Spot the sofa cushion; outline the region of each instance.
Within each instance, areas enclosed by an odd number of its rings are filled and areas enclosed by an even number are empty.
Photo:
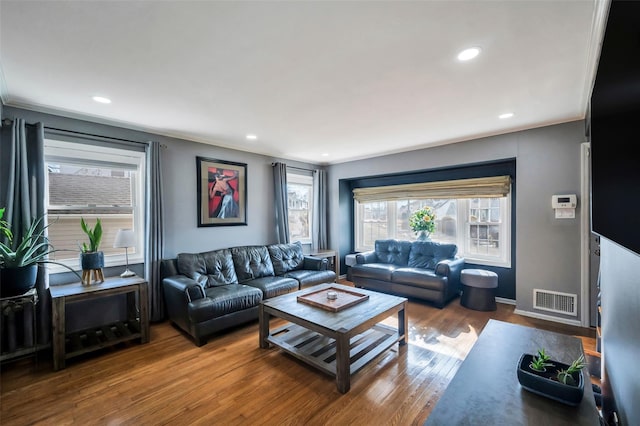
[[[302,269],[304,262],[304,256],[301,242],[294,242],[296,243],[284,244],[276,244],[267,246],[268,251],[274,268],[275,275],[283,275],[290,271]]]
[[[404,268],[399,268],[394,271],[393,272],[391,281],[395,284],[402,284],[433,290],[444,291],[448,281],[446,277],[436,275],[432,270],[421,268],[416,268],[406,267]]]
[[[247,281],[263,277],[274,276],[274,269],[266,246],[244,246],[242,247],[235,247],[231,249],[232,257],[239,283],[246,283]]]
[[[367,278],[386,281],[391,281],[391,277],[393,272],[399,267],[393,264],[379,263],[369,263],[367,264],[357,264],[351,268],[351,273],[353,277]]]
[[[417,241],[412,243],[409,257],[408,266],[416,268],[424,268],[433,270],[441,260],[454,258],[457,252],[457,246],[454,244],[443,244],[427,241]]]
[[[233,284],[237,284],[238,280],[231,255],[231,252],[227,249],[218,250],[201,253],[184,253],[178,254],[177,263],[178,271],[197,282],[205,287],[209,287]]]
[[[411,250],[411,242],[407,241],[402,241],[390,239],[391,240],[375,240],[375,252],[378,259],[378,263],[383,263],[392,264],[400,266],[407,266],[408,264],[409,254]]]
[[[235,312],[258,306],[262,298],[262,292],[254,287],[238,284],[231,284],[233,285],[217,286],[205,289],[206,297],[189,303],[188,310],[189,320],[195,323],[206,321]]]
[[[330,283],[335,281],[336,275],[334,271],[328,270],[319,271],[315,270],[294,270],[284,274],[284,277],[296,279],[299,283],[300,289],[311,286],[323,283]]]
[[[299,289],[299,284],[297,280],[290,278],[275,276],[267,276],[248,281],[247,280],[246,285],[254,287],[262,291],[263,295],[263,299],[269,298],[295,291]]]

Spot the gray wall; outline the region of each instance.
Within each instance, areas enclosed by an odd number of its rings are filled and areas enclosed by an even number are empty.
[[[576,193],[580,201],[580,144],[585,141],[583,120],[518,132],[466,142],[328,166],[330,235],[329,242],[332,247],[352,247],[350,233],[342,229],[342,211],[339,207],[339,181],[343,179],[430,169],[511,158],[516,158],[516,181],[517,189],[516,212],[516,255],[517,259],[516,282],[516,307],[520,310],[533,312],[533,288],[540,288],[576,294],[580,295],[580,211],[576,210],[576,219],[555,220],[550,197],[555,194]],[[577,318],[564,315],[556,315],[570,320],[580,320],[580,311]],[[539,315],[554,315],[544,311],[538,311]]]
[[[606,397],[603,407],[606,414],[617,406],[620,421],[622,425],[640,425],[640,369],[636,366],[640,345],[640,256],[616,244],[605,238],[601,238],[601,295],[602,317],[602,349],[604,365],[603,383],[607,388],[603,390],[603,395],[613,395],[616,406],[609,406],[610,398]]]
[[[181,252],[198,252],[239,245],[268,244],[276,242],[273,206],[272,162],[279,160],[270,157],[162,136],[149,133],[5,106],[1,109],[3,118],[23,118],[29,123],[42,122],[48,127],[140,142],[157,141],[166,146],[162,151],[163,177],[165,208],[165,233],[164,258],[174,257]],[[232,226],[197,228],[196,156],[246,163],[248,199],[247,208],[247,226]],[[75,303],[68,309],[67,324],[70,330],[82,329],[122,318],[126,313],[123,297],[113,297],[111,304],[104,301]],[[50,284],[55,285],[78,281],[77,277],[70,272],[50,275]],[[125,267],[109,267],[104,270],[105,276],[118,276]],[[143,264],[131,265],[132,270],[140,276],[144,275]],[[288,161],[287,164],[299,167],[312,168],[307,164]]]
[[[45,126],[115,138],[119,138],[143,142],[154,140],[166,146],[162,151],[163,177],[165,208],[165,257],[174,257],[181,252],[195,252],[240,245],[263,244],[274,243],[276,238],[273,206],[272,163],[276,158],[199,143],[128,129],[5,106],[2,114],[7,118],[21,117],[31,123],[42,121]],[[247,226],[197,227],[196,168],[196,156],[239,162],[247,164],[247,189],[248,193],[247,212]],[[289,165],[307,168],[314,168],[308,164],[290,161],[286,161]]]
[[[468,164],[507,158],[517,158],[516,250],[517,262],[516,279],[517,309],[532,312],[532,288],[540,288],[580,294],[580,211],[576,210],[576,220],[555,220],[550,205],[552,194],[575,193],[580,197],[580,145],[584,140],[584,122],[577,121],[563,124],[404,153],[328,166],[329,198],[329,242],[331,247],[341,247],[352,231],[343,229],[345,221],[338,206],[339,180],[344,179]],[[273,243],[275,239],[271,164],[274,158],[117,127],[4,106],[2,113],[6,118],[21,117],[30,122],[42,121],[46,126],[138,141],[156,140],[167,146],[162,153],[165,196],[165,257],[174,257],[177,253],[209,250],[236,245]],[[195,156],[215,158],[248,164],[248,226],[198,228],[196,224],[196,181]],[[287,161],[291,166],[312,167],[308,164]]]

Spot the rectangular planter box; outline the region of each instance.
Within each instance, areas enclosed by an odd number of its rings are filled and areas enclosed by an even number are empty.
[[[518,362],[517,375],[519,382],[524,389],[537,394],[560,402],[572,406],[578,405],[581,401],[584,393],[584,380],[582,371],[572,374],[577,386],[569,385],[559,382],[556,378],[558,371],[567,369],[570,365],[551,360],[549,362],[553,363],[554,367],[548,367],[546,372],[537,372],[528,367],[535,355],[527,354],[523,354]]]

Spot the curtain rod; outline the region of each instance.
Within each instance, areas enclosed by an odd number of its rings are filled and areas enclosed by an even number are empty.
[[[305,171],[309,171],[314,173],[318,170],[314,169],[303,168],[301,167],[291,166],[287,165],[286,167],[288,168]],[[273,162],[271,163],[272,167],[276,165],[278,163],[273,163]]]
[[[71,130],[56,128],[48,126],[44,126],[44,129],[50,131],[59,132],[81,136],[87,136],[97,138],[109,139],[109,140],[146,145],[150,144],[147,142],[143,142],[131,140],[129,139],[106,136],[89,133]]]
[[[103,138],[117,141],[147,145],[148,145],[148,142],[143,142],[126,139],[100,135],[89,133],[70,130],[57,128],[44,125],[44,130],[61,132],[76,135],[87,136],[97,138]],[[14,120],[6,118],[2,120],[2,124],[8,125],[12,124]],[[32,123],[24,123],[27,125],[35,125]]]
[[[150,142],[143,142],[122,138],[113,137],[109,136],[105,136],[89,133],[71,130],[63,129],[47,126],[43,126],[45,131],[50,131],[64,133],[74,135],[99,139],[106,139],[112,141],[130,143],[148,146]],[[9,125],[13,123],[13,119],[6,118],[2,120],[2,125]],[[159,144],[163,148],[167,148],[167,145],[163,144]],[[24,123],[27,125],[32,126],[36,124],[30,123]]]

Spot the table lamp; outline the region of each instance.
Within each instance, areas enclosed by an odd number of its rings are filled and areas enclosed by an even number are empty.
[[[114,243],[114,248],[125,248],[126,270],[119,276],[124,277],[129,277],[137,275],[134,272],[129,270],[128,265],[128,247],[135,247],[135,234],[132,229],[119,229],[116,235]]]

